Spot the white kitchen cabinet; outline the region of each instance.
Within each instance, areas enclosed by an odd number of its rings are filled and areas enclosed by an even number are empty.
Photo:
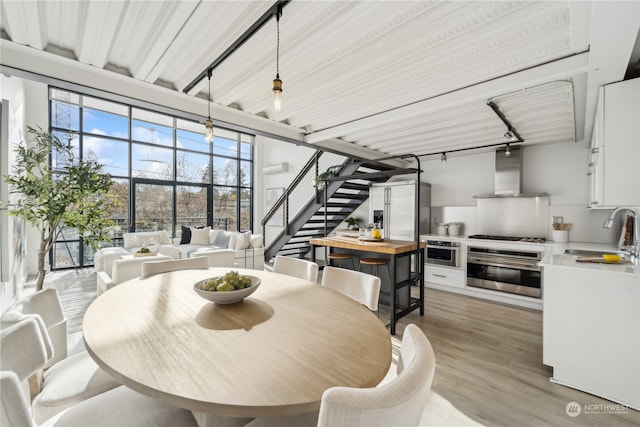
[[[600,268],[593,266],[582,268],[545,265],[544,273],[543,346],[543,363],[554,368],[551,381],[587,392],[640,410],[640,283],[638,274],[612,272],[607,270],[607,265]]]
[[[593,208],[609,208],[617,206],[640,206],[640,128],[640,78],[604,86],[600,89],[594,125],[588,169],[590,202],[589,206]]]
[[[429,264],[425,264],[425,282],[460,288],[464,288],[466,285],[466,271],[463,269],[437,266]]]

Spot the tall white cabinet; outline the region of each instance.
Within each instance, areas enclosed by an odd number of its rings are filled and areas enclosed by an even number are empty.
[[[590,201],[589,206],[593,208],[609,208],[617,206],[640,206],[640,78],[606,85],[600,88],[591,145],[591,154],[588,168]]]

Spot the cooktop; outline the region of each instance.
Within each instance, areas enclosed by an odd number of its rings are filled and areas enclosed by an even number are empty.
[[[491,240],[514,241],[520,242],[539,243],[544,243],[547,239],[543,237],[529,237],[511,236],[507,236],[487,235],[479,234],[475,235],[468,236],[468,238],[473,239]]]

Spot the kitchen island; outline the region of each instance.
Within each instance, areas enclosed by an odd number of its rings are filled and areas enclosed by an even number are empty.
[[[417,242],[420,250],[416,251],[416,241],[386,240],[378,242],[366,241],[361,241],[357,238],[349,237],[325,237],[310,239],[312,247],[311,253],[312,261],[316,261],[316,248],[320,246],[334,252],[350,253],[356,257],[375,257],[389,259],[389,274],[390,280],[386,279],[383,268],[378,273],[382,281],[380,303],[389,305],[390,311],[390,333],[395,336],[395,328],[397,320],[416,309],[420,309],[420,316],[424,315],[424,252],[425,242]],[[419,285],[419,298],[411,298],[411,285]],[[413,257],[417,254],[417,259]]]
[[[637,262],[613,264],[577,262],[577,256],[563,253],[570,246],[576,248],[575,244],[559,245],[541,261],[544,282],[543,337],[543,363],[554,368],[551,381],[599,396],[640,411],[640,267]]]

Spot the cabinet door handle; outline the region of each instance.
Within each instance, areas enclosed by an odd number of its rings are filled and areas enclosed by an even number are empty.
[[[591,201],[591,205],[596,205],[600,202],[597,201]]]
[[[599,152],[599,148],[592,148],[591,150],[591,154],[592,153],[594,154]]]
[[[587,165],[590,167],[593,167],[595,164],[595,162],[591,162]]]
[[[590,176],[593,174],[590,172],[585,175]]]
[[[446,278],[448,276],[444,275],[433,273],[433,276],[442,278]]]

